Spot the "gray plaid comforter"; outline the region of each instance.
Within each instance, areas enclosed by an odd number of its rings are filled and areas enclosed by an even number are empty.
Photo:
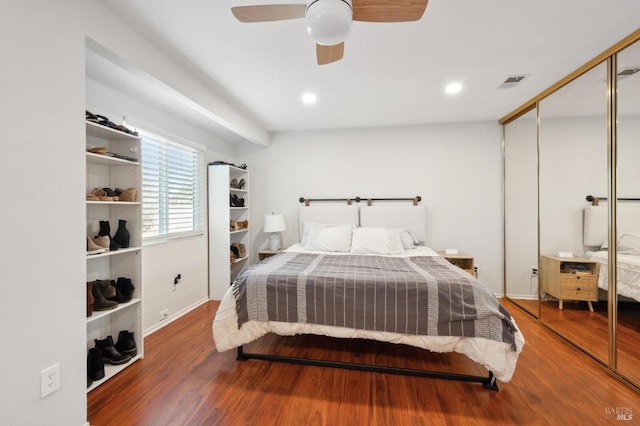
[[[477,337],[508,343],[516,351],[514,335],[515,327],[510,315],[480,281],[440,257],[435,256],[401,257],[320,254],[285,252],[244,269],[233,283],[239,329],[247,320],[307,323],[415,335]]]

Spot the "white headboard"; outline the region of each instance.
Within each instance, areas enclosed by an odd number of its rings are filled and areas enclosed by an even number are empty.
[[[589,206],[584,208],[584,215],[583,244],[586,246],[601,246],[608,237],[608,209],[606,204],[598,206]],[[640,232],[640,207],[636,206],[620,205],[617,208],[617,233],[623,233]]]
[[[427,226],[427,212],[425,207],[421,206],[370,206],[362,205],[360,208],[360,225],[364,227],[390,227],[407,229],[412,232],[421,243],[426,242]]]
[[[359,226],[359,215],[358,206],[354,205],[325,205],[321,206],[309,206],[299,207],[298,212],[298,242],[302,237],[304,222],[311,222],[333,224],[349,224]]]

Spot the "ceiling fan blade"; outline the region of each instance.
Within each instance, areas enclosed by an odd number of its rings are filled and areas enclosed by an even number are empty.
[[[324,45],[316,44],[316,51],[317,61],[318,65],[323,65],[338,61],[343,58],[344,50],[344,42],[335,45],[329,46]]]
[[[380,22],[399,22],[416,21],[420,19],[423,15],[427,6],[428,0],[352,0],[353,12],[353,21]]]
[[[231,10],[234,16],[240,21],[244,23],[261,22],[286,20],[304,18],[306,6],[305,4],[272,4],[270,5],[262,5],[244,6],[232,7]]]

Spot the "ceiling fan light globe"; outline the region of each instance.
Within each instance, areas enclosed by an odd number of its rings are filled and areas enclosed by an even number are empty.
[[[321,45],[332,46],[343,42],[350,34],[353,20],[352,17],[353,13],[350,0],[317,0],[309,5],[306,10],[307,30],[310,37],[317,43]]]

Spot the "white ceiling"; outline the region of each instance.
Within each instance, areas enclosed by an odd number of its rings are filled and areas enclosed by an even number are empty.
[[[430,0],[423,19],[410,23],[374,23],[354,22],[352,36],[346,41],[344,60],[319,67],[315,60],[315,45],[307,36],[304,20],[241,24],[230,13],[230,6],[271,3],[265,0],[100,0],[103,4],[171,56],[209,83],[213,90],[230,100],[265,129],[271,131],[405,125],[460,121],[498,120],[640,27],[640,0]],[[498,89],[507,76],[519,74],[530,74],[516,89]],[[444,94],[444,86],[450,81],[461,81],[464,90],[454,97]],[[319,97],[316,105],[306,106],[299,101],[304,91],[315,91]],[[284,0],[275,3],[296,3]]]

